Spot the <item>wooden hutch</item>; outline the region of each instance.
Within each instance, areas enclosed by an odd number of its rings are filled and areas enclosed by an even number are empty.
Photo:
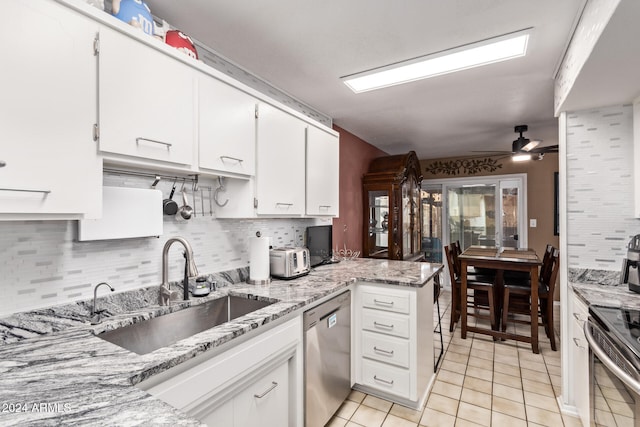
[[[412,151],[406,154],[382,157],[374,159],[370,164],[368,172],[363,177],[363,209],[364,213],[363,234],[363,257],[415,261],[420,260],[423,256],[421,249],[421,203],[420,199],[422,175],[420,170],[420,166],[416,153]]]

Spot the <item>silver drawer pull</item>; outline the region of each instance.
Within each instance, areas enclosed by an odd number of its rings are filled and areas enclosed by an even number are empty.
[[[6,162],[1,160],[0,161],[0,168],[3,167],[7,166],[6,165]]]
[[[276,382],[272,382],[272,384],[267,390],[260,394],[254,394],[254,397],[257,398],[262,398],[278,386],[278,383]]]
[[[574,337],[573,340],[575,345],[579,348],[584,349],[585,347],[580,345],[580,341],[579,339]]]
[[[390,385],[392,385],[394,384],[394,380],[392,380],[390,381],[379,378],[375,375],[374,376],[374,380]]]
[[[173,144],[161,141],[146,138],[140,137],[138,137],[136,138],[136,142],[138,145],[140,141],[145,141],[158,144],[164,145],[169,149]]]
[[[326,209],[328,209],[332,206],[330,205],[319,205],[319,208]]]
[[[394,302],[393,301],[387,302],[389,301],[382,301],[375,299],[374,298],[374,303],[376,304],[380,304],[389,306],[393,306],[394,304]]]
[[[224,156],[220,156],[219,158],[221,159],[224,164],[224,160],[226,159],[234,161],[238,163],[242,163],[243,161],[243,159],[235,158],[236,157]]]
[[[288,207],[293,206],[293,203],[286,203],[280,202],[276,202],[276,206],[284,206]]]
[[[374,351],[390,356],[393,356],[394,352],[393,350],[389,351],[382,349],[380,349],[374,346]]]
[[[573,315],[575,319],[581,322],[584,322],[585,320],[581,318],[580,314],[575,312],[574,311]]]
[[[379,323],[376,321],[374,321],[374,326],[379,327],[387,328],[389,329],[393,329],[394,327],[394,325],[392,324],[390,325]]]
[[[19,192],[35,193],[50,194],[52,190],[42,190],[22,189],[2,188],[0,188],[0,191]]]

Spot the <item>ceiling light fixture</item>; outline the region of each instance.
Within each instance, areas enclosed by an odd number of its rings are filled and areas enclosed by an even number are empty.
[[[341,78],[346,85],[356,93],[364,92],[414,81],[499,62],[524,56],[526,54],[529,35],[531,28],[492,38],[405,61],[381,67],[371,70],[347,76]]]
[[[525,153],[518,153],[512,155],[512,160],[516,162],[526,161],[531,160],[532,157],[531,154]]]

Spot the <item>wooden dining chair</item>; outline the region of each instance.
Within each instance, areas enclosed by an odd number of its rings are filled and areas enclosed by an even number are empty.
[[[538,287],[539,311],[536,315],[540,316],[545,329],[546,334],[550,341],[552,350],[556,351],[553,310],[553,298],[557,276],[559,269],[559,250],[551,246],[545,253],[540,271]],[[516,314],[523,314],[531,316],[531,285],[530,280],[521,282],[515,281],[507,281],[505,278],[503,295],[502,332],[506,331],[508,317],[509,313]],[[513,319],[517,323],[530,323],[530,321]]]
[[[440,346],[438,356],[434,362],[434,372],[436,372],[439,364],[443,356],[444,352],[444,344],[441,319],[439,299],[441,293],[440,272],[434,276],[434,300],[437,310],[438,322],[434,329],[434,333],[439,334],[440,342]],[[435,344],[434,349],[435,351]]]
[[[460,265],[457,252],[455,254],[455,246],[451,245],[443,247],[447,261],[452,289],[450,332],[453,332],[454,324],[459,318],[462,308],[461,282]],[[496,312],[495,308],[494,287],[493,277],[471,274],[467,274],[467,289],[474,290],[474,295],[478,292],[486,293],[487,299],[487,307],[492,328],[495,328],[495,318]],[[471,307],[475,308],[474,313],[467,313],[477,317],[482,317],[475,312],[479,307],[478,305],[468,301],[468,297],[464,296],[465,305],[464,309]]]

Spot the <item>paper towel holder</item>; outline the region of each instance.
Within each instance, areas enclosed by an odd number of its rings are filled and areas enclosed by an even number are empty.
[[[262,286],[267,285],[271,283],[271,277],[269,277],[265,279],[251,279],[251,275],[248,276],[250,277],[246,280],[248,284]],[[256,237],[260,239],[261,235],[260,231],[256,231]],[[266,236],[265,239],[267,239]]]

